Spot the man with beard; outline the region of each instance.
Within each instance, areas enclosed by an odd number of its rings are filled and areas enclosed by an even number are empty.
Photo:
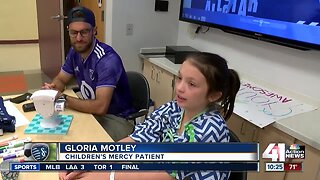
[[[108,133],[115,141],[125,137],[133,131],[133,125],[124,119],[129,114],[135,111],[132,106],[127,76],[120,57],[111,47],[104,43],[98,41],[95,37],[97,30],[95,23],[95,17],[92,11],[84,7],[79,6],[74,8],[68,13],[67,26],[72,47],[68,53],[65,62],[57,76],[53,79],[52,83],[45,83],[43,86],[44,89],[55,89],[62,93],[66,85],[74,76],[78,84],[83,99],[63,95],[66,101],[66,107],[79,111],[96,115],[95,117]]]

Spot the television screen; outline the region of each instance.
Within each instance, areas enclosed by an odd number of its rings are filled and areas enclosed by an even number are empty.
[[[181,0],[180,13],[179,20],[207,26],[219,28],[225,31],[275,43],[303,49],[316,49],[320,50],[320,0],[238,0]]]

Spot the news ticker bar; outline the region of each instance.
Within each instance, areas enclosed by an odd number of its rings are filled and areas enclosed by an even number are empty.
[[[137,144],[129,143],[59,143],[57,160],[62,161],[111,161],[122,162],[127,161],[134,162],[175,161],[248,161],[259,161],[258,149],[258,145],[253,143],[229,143],[231,144],[223,143],[181,143],[177,144],[169,143],[141,143]]]
[[[258,143],[195,143],[136,143],[59,143],[58,149],[60,153],[75,153],[79,152],[86,153],[121,153],[127,152],[144,153],[158,153],[160,152],[173,153],[222,153],[220,152],[227,153],[256,153],[259,147]]]
[[[255,143],[174,143],[96,143],[90,143],[86,142],[80,143],[35,143],[33,142],[25,144],[25,155],[28,155],[25,161],[55,161],[72,162],[76,161],[83,162],[95,162],[99,161],[108,162],[189,162],[215,162],[219,161],[230,162],[255,162],[259,161],[259,144]]]
[[[258,161],[258,155],[254,153],[59,153],[57,160],[62,161],[115,161],[119,162],[125,161],[136,162],[141,161],[139,162],[169,161],[192,161],[190,162],[199,161],[248,161],[246,162],[254,161]]]
[[[40,162],[42,163],[10,163],[10,171],[21,171],[25,172],[46,171],[68,171],[72,170],[77,171],[98,171],[121,170],[136,171],[143,170],[141,171],[156,170],[168,170],[166,171],[175,170],[180,170],[184,171],[186,170],[190,171],[209,170],[234,171],[259,171],[259,163],[255,162],[247,163],[202,163],[46,163]]]
[[[303,171],[303,164],[302,162],[294,163],[277,162],[268,162],[266,163],[265,164],[265,170],[271,172],[276,172],[291,171],[300,172],[298,171]]]

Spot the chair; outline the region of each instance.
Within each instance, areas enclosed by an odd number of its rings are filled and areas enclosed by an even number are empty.
[[[231,172],[229,179],[230,180],[247,180],[247,172],[243,171],[245,172]],[[240,140],[234,132],[229,129],[230,141],[231,142],[241,142]]]
[[[148,82],[144,75],[140,73],[131,71],[128,71],[127,74],[129,85],[130,90],[132,98],[132,101],[133,107],[138,111],[130,115],[126,118],[129,120],[133,120],[134,124],[136,124],[136,118],[141,117],[145,118],[147,116],[149,108],[150,96],[150,91]]]

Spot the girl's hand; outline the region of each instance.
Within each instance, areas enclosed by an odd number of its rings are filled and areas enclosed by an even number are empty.
[[[77,171],[68,172],[64,171],[66,172],[60,172],[59,175],[59,180],[70,180],[81,179],[86,173],[90,173],[89,172]]]

